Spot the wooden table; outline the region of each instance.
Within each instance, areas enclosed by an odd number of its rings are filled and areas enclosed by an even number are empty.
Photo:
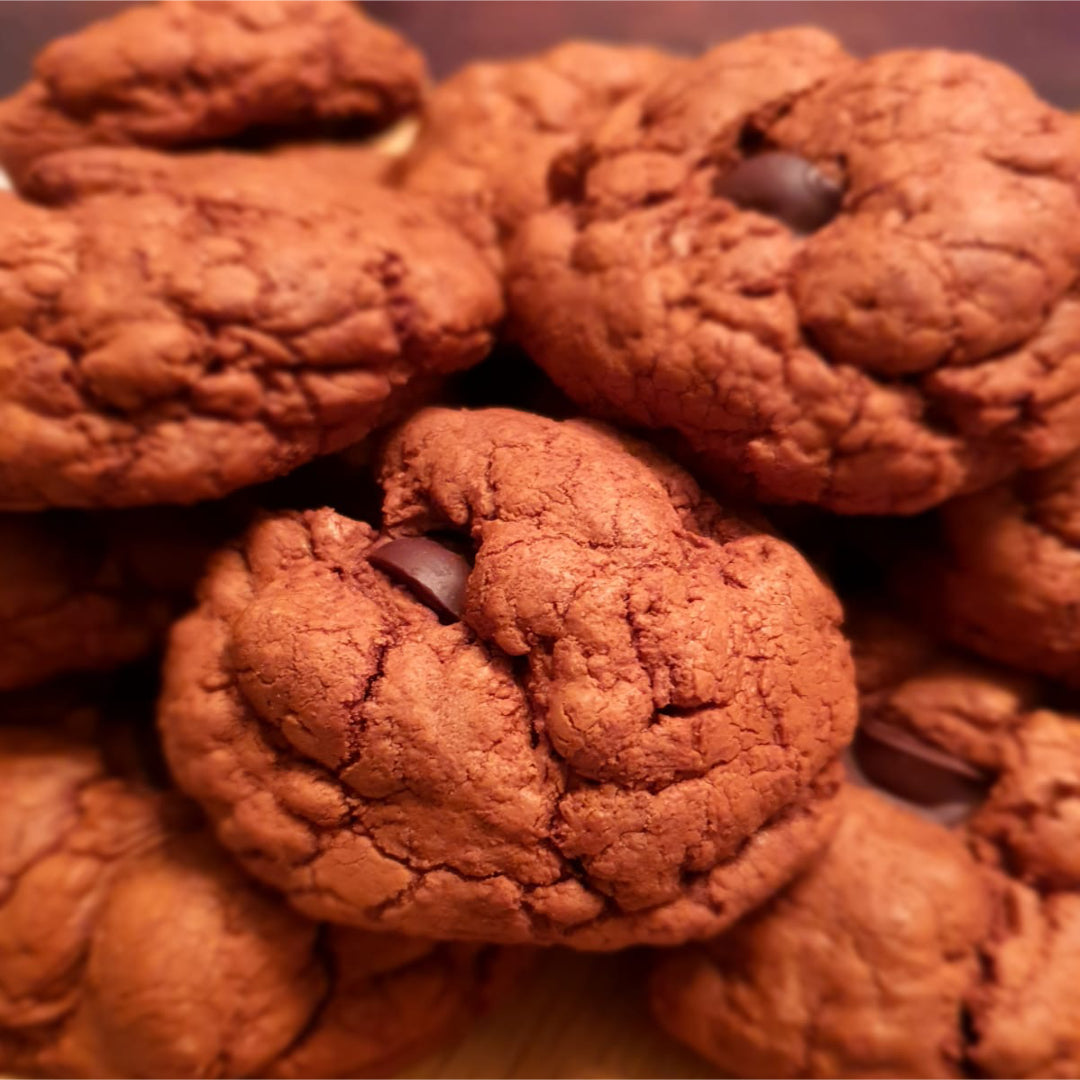
[[[649,1017],[644,992],[648,954],[639,951],[603,956],[552,950],[542,953],[537,965],[514,991],[457,1044],[430,1056],[398,1075],[409,1080],[465,1078],[472,1080],[527,1080],[533,1078],[604,1080],[645,1080],[652,1077],[705,1078],[717,1075],[707,1063],[666,1036]]]

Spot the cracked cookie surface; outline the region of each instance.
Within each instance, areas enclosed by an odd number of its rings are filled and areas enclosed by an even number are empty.
[[[403,186],[431,197],[496,262],[500,248],[523,219],[548,205],[548,172],[553,161],[617,104],[669,70],[679,61],[651,48],[604,45],[587,41],[569,41],[534,57],[508,61],[472,63],[433,89],[426,101],[417,141],[398,169]]]
[[[841,795],[842,822],[823,858],[771,903],[716,940],[659,960],[652,986],[653,1011],[664,1026],[732,1075],[796,1077],[867,1076],[1073,1076],[1080,1067],[1080,999],[1069,977],[1080,955],[1080,719],[1035,708],[1034,683],[925,649],[927,639],[898,632],[890,649],[884,621],[863,619],[855,649],[861,684],[861,724],[902,728],[935,750],[971,764],[986,777],[962,818],[946,829],[930,811],[868,784],[864,775]],[[900,771],[920,767],[918,759],[907,758]]]
[[[838,752],[851,736],[854,684],[835,599],[792,548],[706,498],[688,476],[648,449],[596,426],[495,409],[472,413],[429,408],[392,435],[380,462],[385,535],[399,539],[450,530],[474,550],[461,621],[444,621],[368,562],[380,539],[370,527],[327,510],[269,517],[216,559],[202,585],[200,607],[173,629],[159,719],[177,782],[209,810],[221,839],[254,874],[283,891],[301,911],[331,921],[452,938],[557,943],[598,950],[703,937],[763,900],[808,861],[831,830]]]
[[[253,161],[234,170],[197,171],[175,184],[138,195],[101,194],[53,211],[0,195],[0,507],[17,510],[195,502],[282,474],[311,458],[354,443],[389,418],[417,387],[481,359],[501,310],[498,284],[473,248],[418,198],[371,185],[364,199],[337,197],[330,181],[313,182],[312,196],[278,185],[264,163]]]
[[[519,228],[508,254],[508,291],[515,334],[563,390],[593,414],[677,433],[701,468],[721,478],[731,473],[764,501],[813,503],[843,513],[912,513],[1067,455],[1080,441],[1080,307],[1076,287],[1080,255],[1080,143],[1074,121],[1039,101],[1019,77],[985,59],[936,51],[891,53],[856,62],[819,30],[791,30],[761,34],[720,46],[623,104],[592,133],[561,171],[562,202]]]
[[[482,1005],[490,986],[514,973],[508,954],[470,946],[450,946],[311,923],[241,873],[215,844],[194,806],[172,792],[151,789],[136,775],[121,775],[106,766],[91,716],[57,715],[46,702],[35,716],[34,698],[21,695],[17,714],[34,725],[5,723],[0,729],[0,777],[5,795],[0,831],[0,1067],[17,1075],[126,1077],[350,1076],[385,1070],[450,1035]],[[60,719],[60,729],[49,730],[45,722]]]
[[[422,57],[397,35],[366,18],[355,5],[334,0],[313,2],[172,2],[126,11],[52,44],[35,59],[35,80],[0,105],[0,164],[21,188],[30,168],[49,155],[78,147],[139,145],[161,149],[196,148],[238,137],[271,139],[310,138],[312,132],[350,125],[376,131],[418,108],[426,75]]]

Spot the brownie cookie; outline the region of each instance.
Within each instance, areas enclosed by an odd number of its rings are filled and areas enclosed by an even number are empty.
[[[419,392],[418,387],[482,359],[501,311],[499,285],[472,246],[418,198],[370,184],[362,199],[338,197],[330,180],[310,182],[312,187],[285,189],[258,158],[232,169],[194,170],[181,181],[141,195],[100,194],[53,211],[0,195],[0,453],[0,508],[24,510],[53,506],[129,506],[156,502],[191,503],[283,474],[314,456],[335,451],[362,438]]]
[[[901,569],[898,582],[907,594],[914,579],[924,584],[912,598],[947,637],[988,657],[1056,679],[1080,689],[1080,453],[1050,468],[1021,474],[986,491],[952,501],[940,509],[936,543]]]
[[[989,937],[993,919],[991,886],[960,838],[859,789],[845,793],[843,819],[832,844],[814,868],[768,906],[717,940],[660,957],[651,984],[652,1007],[661,1025],[733,1077],[963,1076],[962,1011],[966,996],[979,980],[979,944]]]
[[[1026,468],[1051,464],[1080,445],[1080,131],[1072,119],[1041,102],[1018,76],[987,60],[939,51],[889,53],[857,63],[819,30],[789,30],[753,36],[718,47],[624,103],[554,173],[562,201],[520,227],[508,253],[508,290],[516,334],[533,357],[574,400],[593,413],[677,434],[703,469],[768,501],[811,503],[844,513],[913,513]]]
[[[34,81],[0,106],[0,163],[20,187],[30,167],[50,154],[78,147],[140,145],[163,149],[194,148],[241,137],[248,141],[285,141],[320,134],[369,134],[418,109],[426,76],[423,58],[396,34],[364,17],[357,5],[333,0],[318,2],[187,2],[178,0],[130,10],[53,43],[36,58]]]
[[[794,1077],[1074,1076],[1080,1068],[1080,999],[1072,973],[1080,959],[1080,724],[1076,718],[1031,709],[1033,686],[1008,681],[972,664],[950,670],[940,659],[919,675],[899,677],[913,656],[908,639],[883,662],[861,667],[877,686],[863,692],[860,728],[852,753],[853,776],[861,783],[842,794],[843,820],[823,858],[775,900],[722,937],[659,961],[652,988],[653,1009],[664,1026],[732,1075]]]
[[[214,843],[192,806],[174,793],[150,789],[141,779],[110,773],[93,738],[77,739],[69,723],[63,733],[5,723],[0,729],[0,783],[5,794],[0,831],[0,1068],[19,1076],[118,1077],[354,1076],[385,1070],[455,1032],[483,1002],[494,981],[507,977],[512,961],[490,949],[445,945],[310,923],[240,873]]]
[[[852,735],[855,690],[836,600],[792,548],[705,498],[690,478],[648,449],[591,424],[495,409],[476,412],[429,409],[416,414],[388,441],[378,468],[385,494],[383,534],[329,510],[269,516],[210,566],[198,609],[173,628],[159,717],[168,758],[180,785],[209,810],[222,840],[248,868],[310,915],[342,923],[447,938],[553,943],[600,950],[706,936],[765,899],[809,860],[831,829],[837,753]]]
[[[412,150],[402,163],[401,177],[404,187],[427,194],[493,258],[498,261],[500,245],[523,219],[549,204],[547,174],[553,161],[621,101],[674,67],[675,59],[651,48],[610,46],[586,41],[569,41],[536,56],[510,61],[472,63],[434,89],[425,103],[419,135]]]
[[[209,553],[243,523],[239,513],[201,507],[183,514],[160,509],[106,515],[59,511],[40,515],[0,514],[0,691],[29,686],[67,672],[111,670],[149,654],[161,641],[170,622],[191,600]]]

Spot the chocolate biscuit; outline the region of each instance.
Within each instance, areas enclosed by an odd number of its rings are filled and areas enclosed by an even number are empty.
[[[377,929],[492,941],[562,943],[596,950],[706,936],[766,898],[810,859],[831,830],[836,756],[852,734],[854,686],[836,600],[794,550],[757,525],[726,512],[658,454],[602,428],[497,409],[475,412],[428,409],[394,433],[382,453],[383,533],[331,511],[270,516],[215,561],[202,585],[200,606],[172,632],[160,717],[167,753],[179,784],[207,808],[221,838],[247,868],[312,916]]]
[[[370,20],[354,4],[331,0],[309,2],[228,0],[209,2],[169,1],[131,9],[50,44],[35,60],[33,81],[0,105],[0,164],[21,189],[34,165],[51,155],[85,146],[140,146],[162,150],[196,149],[233,140],[271,143],[338,134],[371,134],[418,109],[427,73],[421,56],[394,32]]]
[[[708,945],[689,947],[659,960],[651,987],[654,1012],[665,1027],[731,1075],[791,1077],[1022,1077],[1075,1075],[1080,1065],[1080,1000],[1070,975],[1080,957],[1080,817],[1080,719],[1036,708],[1037,684],[931,648],[919,663],[911,633],[894,634],[899,647],[889,648],[885,621],[875,617],[860,624],[870,637],[855,649],[862,682],[860,729],[849,759],[853,785],[842,794],[842,822],[823,858],[775,900]]]
[[[242,874],[214,842],[195,808],[175,792],[153,789],[138,772],[109,769],[102,751],[108,717],[57,715],[47,694],[36,713],[25,695],[17,703],[18,725],[6,708],[0,732],[0,778],[5,796],[0,831],[0,1068],[16,1075],[71,1077],[350,1076],[386,1071],[454,1034],[514,972],[515,958],[496,950],[380,935],[310,923]]]
[[[1024,469],[1050,465],[1080,445],[1080,130],[1073,119],[1040,101],[1017,75],[986,59],[940,51],[900,51],[856,62],[820,30],[797,29],[758,34],[719,46],[630,98],[592,132],[559,168],[561,200],[519,228],[507,255],[513,333],[562,390],[592,414],[677,435],[698,467],[720,482],[745,488],[764,501],[810,503],[845,514],[915,513]]]

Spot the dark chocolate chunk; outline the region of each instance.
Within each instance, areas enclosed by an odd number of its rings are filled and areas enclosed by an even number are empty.
[[[745,209],[751,209],[779,219],[797,233],[810,233],[828,223],[840,209],[843,193],[841,187],[823,174],[809,161],[796,155],[780,151],[770,151],[744,159],[716,182],[715,193]]]
[[[464,610],[466,584],[470,571],[469,563],[465,558],[434,540],[424,537],[411,537],[389,541],[376,547],[367,557],[371,564],[405,587],[447,622],[460,621]]]
[[[852,758],[864,780],[909,804],[923,815],[947,825],[963,820],[985,797],[989,784],[989,778],[975,767],[897,726],[884,721],[864,721],[858,729],[852,748]]]

